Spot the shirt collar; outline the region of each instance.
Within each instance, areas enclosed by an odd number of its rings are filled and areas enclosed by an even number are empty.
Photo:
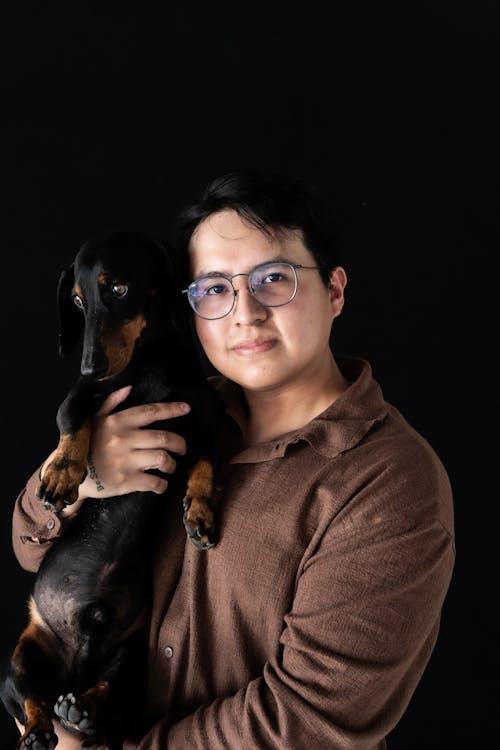
[[[300,429],[292,431],[272,441],[247,448],[243,446],[242,427],[246,419],[245,410],[245,402],[241,388],[223,376],[210,377],[210,383],[217,391],[226,405],[226,410],[233,423],[230,440],[230,463],[254,463],[270,460],[284,456],[290,447],[301,442],[306,442],[317,452],[327,458],[332,458],[354,447],[370,431],[374,424],[384,419],[391,406],[385,401],[380,387],[373,377],[370,364],[364,359],[343,355],[336,355],[335,359],[345,378],[351,383],[348,389],[324,411]],[[239,429],[235,431],[236,424]]]

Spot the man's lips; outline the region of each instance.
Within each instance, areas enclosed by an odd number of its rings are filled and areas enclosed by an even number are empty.
[[[256,354],[265,352],[271,349],[276,343],[276,339],[270,338],[258,338],[260,339],[241,341],[231,346],[231,350],[237,354],[246,355]]]

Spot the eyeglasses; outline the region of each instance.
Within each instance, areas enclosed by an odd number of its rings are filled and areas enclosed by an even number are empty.
[[[330,267],[324,265],[316,266],[306,266],[284,262],[268,262],[258,266],[249,273],[239,273],[229,277],[222,275],[208,275],[195,280],[182,293],[187,294],[189,303],[196,314],[204,319],[213,320],[223,318],[230,314],[234,307],[238,291],[233,286],[233,279],[242,276],[247,277],[248,288],[251,295],[264,307],[276,307],[283,306],[291,302],[296,295],[298,287],[297,270],[322,270]]]

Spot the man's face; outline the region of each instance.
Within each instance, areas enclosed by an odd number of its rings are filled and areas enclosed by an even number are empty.
[[[207,320],[195,315],[196,330],[206,355],[217,370],[246,389],[254,391],[270,390],[307,381],[325,364],[325,357],[330,358],[329,337],[333,320],[341,311],[343,304],[343,290],[346,282],[344,270],[338,267],[331,274],[331,288],[327,289],[317,270],[297,270],[298,288],[295,298],[288,304],[280,307],[264,307],[248,291],[247,277],[243,276],[234,279],[233,283],[238,292],[232,312],[226,317],[214,320]],[[315,259],[303,243],[300,232],[289,231],[269,236],[242,220],[234,210],[224,210],[209,217],[198,226],[191,240],[190,247],[192,279],[211,274],[230,275],[249,272],[262,263],[279,260],[306,266],[317,266]]]

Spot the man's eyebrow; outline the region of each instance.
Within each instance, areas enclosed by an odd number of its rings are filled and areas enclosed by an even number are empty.
[[[197,279],[205,277],[216,277],[220,276],[224,277],[229,278],[234,275],[228,271],[216,270],[207,270],[203,269],[193,278]],[[293,261],[290,260],[280,255],[278,255],[266,260],[261,262],[252,267],[248,273],[250,273],[260,266],[280,262],[285,263],[289,263],[290,265],[294,265]]]
[[[229,277],[231,275],[228,271],[212,270],[201,270],[199,274],[198,274],[194,277],[195,279],[199,278],[215,276]]]

